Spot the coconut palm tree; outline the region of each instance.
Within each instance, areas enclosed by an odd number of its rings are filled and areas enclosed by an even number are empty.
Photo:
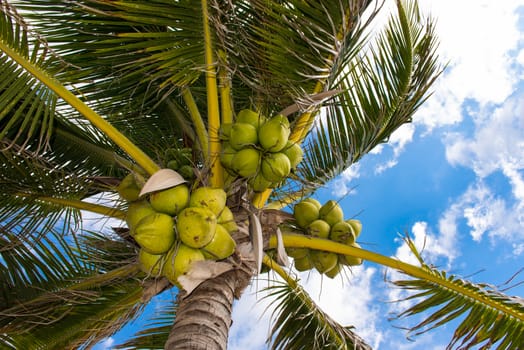
[[[268,289],[274,299],[274,326],[268,343],[274,349],[371,348],[350,328],[338,324],[314,304],[286,264],[286,250],[305,248],[370,261],[405,273],[407,278],[393,283],[411,292],[412,304],[401,316],[424,314],[424,321],[413,326],[411,332],[424,332],[462,316],[449,348],[496,345],[500,349],[516,349],[524,342],[523,299],[507,296],[487,285],[476,285],[428,265],[406,237],[420,263],[418,267],[351,245],[308,235],[283,208],[308,197],[412,119],[419,106],[429,97],[431,85],[440,73],[433,19],[422,16],[415,1],[399,1],[382,31],[371,26],[382,7],[368,0],[312,1],[219,0],[55,1],[51,0],[0,1],[0,132],[1,136],[0,251],[0,338],[4,349],[48,349],[87,348],[141,315],[145,305],[156,295],[170,288],[178,294],[176,302],[161,310],[152,323],[121,348],[224,349],[227,344],[233,302],[252,280],[269,268],[280,280]],[[228,257],[190,264],[180,280],[155,275],[136,257],[144,248],[129,224],[128,208],[151,194],[179,186],[225,189],[236,227],[229,232],[237,247]],[[266,188],[254,188],[252,182],[222,164],[228,128],[236,121],[241,109],[290,122],[288,142],[302,146],[303,159],[294,170]],[[86,225],[92,213],[97,214],[99,226]],[[165,258],[159,270],[172,269],[173,261]],[[144,193],[140,198],[128,191],[134,187]]]

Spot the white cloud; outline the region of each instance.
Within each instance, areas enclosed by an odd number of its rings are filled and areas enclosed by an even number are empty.
[[[115,341],[114,338],[110,337],[104,339],[96,345],[96,349],[99,350],[111,350],[113,345]]]
[[[394,167],[398,162],[398,158],[404,150],[407,144],[409,144],[413,139],[415,128],[414,124],[403,124],[392,134],[387,144],[387,146],[391,147],[393,151],[393,158],[386,162],[380,165],[375,169],[375,173],[379,174],[390,168]],[[383,146],[382,148],[376,153],[381,153],[379,152],[383,150]]]
[[[379,313],[372,280],[376,272],[375,268],[355,267],[351,273],[343,274],[334,279],[323,277],[315,271],[301,273],[301,284],[315,302],[327,313],[338,322],[343,325],[352,325],[356,327],[356,333],[374,348],[378,348],[383,338],[383,332],[378,329],[378,320],[383,316]],[[274,307],[268,304],[274,299],[263,299],[264,292],[255,292],[257,288],[253,285],[235,304],[233,310],[234,321],[231,328],[228,348],[232,350],[249,349],[258,350],[266,349],[265,342],[269,334],[271,313]],[[258,281],[258,290],[264,287],[267,282]]]
[[[354,194],[356,193],[356,189],[354,188],[353,181],[360,177],[360,165],[361,164],[357,163],[352,165],[341,173],[332,183],[331,187],[332,189],[332,195],[336,196],[337,198],[341,198],[351,193]]]
[[[522,37],[517,26],[518,19],[517,10],[523,1],[505,1],[504,6],[492,1],[465,0],[460,2],[449,0],[439,1],[423,0],[419,2],[420,8],[433,14],[437,21],[437,30],[439,41],[439,52],[443,62],[449,63],[446,71],[434,87],[434,94],[415,117],[414,121],[424,125],[431,129],[439,126],[452,124],[462,120],[461,108],[466,99],[473,99],[482,106],[492,103],[502,103],[514,90],[519,77],[512,66],[523,61],[517,56],[512,54],[512,50],[517,50],[519,41]]]

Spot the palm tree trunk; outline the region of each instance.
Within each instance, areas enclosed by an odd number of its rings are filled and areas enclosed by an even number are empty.
[[[180,293],[178,299],[179,303],[175,321],[165,345],[166,350],[174,349],[181,350],[187,349],[196,350],[225,350],[227,346],[229,329],[232,323],[231,318],[233,299],[238,296],[251,279],[252,275],[249,269],[237,269],[228,272],[206,281],[199,286],[188,295],[184,292]]]

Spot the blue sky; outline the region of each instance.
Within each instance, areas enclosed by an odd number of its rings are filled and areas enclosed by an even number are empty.
[[[347,217],[357,215],[364,225],[359,241],[364,248],[414,263],[399,235],[409,233],[420,249],[425,242],[424,255],[427,260],[458,275],[470,276],[477,281],[501,285],[524,265],[524,69],[524,1],[420,0],[420,8],[425,12],[429,11],[438,19],[437,30],[441,43],[439,51],[443,61],[449,62],[448,68],[434,87],[434,94],[415,116],[413,123],[399,129],[387,144],[376,149],[315,195],[322,202],[334,198],[340,201]],[[451,336],[451,327],[437,329],[416,338],[416,342],[407,342],[405,331],[394,328],[386,316],[402,305],[385,302],[403,296],[400,292],[387,287],[384,281],[384,269],[366,262],[345,279],[328,280],[315,273],[304,273],[300,277],[313,298],[335,319],[345,325],[354,324],[358,333],[375,349],[385,350],[420,349],[444,349]],[[269,326],[270,312],[263,313],[266,303],[260,301],[262,295],[252,288],[235,305],[229,348],[233,350],[263,349]],[[108,349],[127,335],[128,331],[108,339],[95,349]],[[524,297],[524,286],[517,286],[507,293]],[[516,281],[524,281],[523,274]]]

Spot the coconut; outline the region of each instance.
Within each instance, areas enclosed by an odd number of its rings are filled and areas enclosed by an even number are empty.
[[[317,200],[311,197],[303,199],[303,202],[308,202],[313,204],[320,210],[321,206],[322,207],[321,203]]]
[[[219,132],[219,138],[222,140],[229,140],[231,131],[233,124],[234,123],[223,123],[220,125]]]
[[[222,188],[201,187],[194,190],[191,194],[189,204],[190,207],[202,207],[210,209],[217,217],[224,209],[226,204],[227,194]]]
[[[179,174],[186,180],[191,180],[195,178],[195,173],[193,167],[190,165],[182,165],[178,170]]]
[[[351,255],[340,255],[340,263],[349,266],[355,266],[360,265],[364,262],[361,258],[355,257]],[[355,242],[352,243],[348,245],[351,246],[358,248],[361,248],[359,244]]]
[[[299,227],[305,228],[312,222],[319,219],[319,209],[312,203],[305,201],[303,201],[296,204],[293,209],[293,214]]]
[[[249,186],[256,192],[262,192],[264,191],[272,185],[272,182],[266,179],[261,172],[258,172],[255,176],[249,179],[248,182]]]
[[[237,151],[228,143],[224,143],[222,146],[222,150],[220,156],[220,160],[223,166],[228,169],[232,169],[232,161]]]
[[[166,167],[173,170],[178,171],[179,167],[180,169],[180,164],[178,160],[169,160],[166,165]]]
[[[148,201],[144,200],[133,202],[129,205],[128,210],[126,216],[126,221],[131,235],[134,235],[135,228],[140,221],[145,217],[156,212],[152,207]]]
[[[139,245],[148,253],[156,255],[166,253],[173,244],[175,240],[174,223],[172,217],[166,214],[158,213],[151,214],[143,218],[137,225],[135,231],[134,238]]]
[[[338,263],[333,267],[333,268],[329,270],[324,273],[327,277],[332,278],[332,279],[338,275],[342,268],[342,265]]]
[[[325,238],[326,240],[329,236],[330,229],[330,225],[325,221],[320,219],[317,219],[312,222],[306,227],[308,234],[314,237]]]
[[[264,157],[261,164],[261,171],[263,175],[267,180],[272,182],[277,183],[285,179],[289,174],[291,169],[291,165],[289,159],[285,154],[279,152],[277,153],[270,153],[265,156]]]
[[[308,256],[309,252],[309,249],[307,248],[293,248],[289,247],[291,248],[286,248],[287,255],[295,259],[299,259]]]
[[[340,221],[331,226],[329,238],[331,240],[339,243],[350,244],[355,241],[355,236],[354,231],[351,225],[344,221]]]
[[[141,188],[140,184],[138,183],[134,174],[131,173],[124,177],[117,188],[117,192],[119,193],[120,197],[130,202],[135,201],[139,199],[139,195]]]
[[[201,248],[203,253],[206,258],[211,259],[219,260],[224,259],[232,255],[236,247],[236,243],[233,239],[228,232],[226,228],[219,224],[218,223],[215,234],[213,238],[208,244]]]
[[[151,205],[156,211],[170,215],[176,215],[189,204],[189,189],[186,185],[182,184],[167,189],[155,192],[150,195],[150,201]]]
[[[298,258],[294,259],[294,266],[297,271],[304,271],[309,270],[313,268],[313,263],[310,258],[308,254],[307,256],[300,258]]]
[[[360,220],[354,219],[350,219],[345,221],[349,224],[350,224],[353,229],[355,236],[357,239],[360,234],[362,229],[362,224]]]
[[[317,250],[312,250],[310,253],[311,260],[314,266],[320,273],[324,273],[332,269],[337,265],[338,261],[338,257],[336,253],[329,252]]]
[[[298,143],[294,142],[288,141],[283,151],[282,152],[289,158],[291,166],[291,169],[296,169],[297,165],[302,161],[303,157],[303,151],[301,147]]]
[[[239,228],[238,227],[235,221],[233,214],[230,209],[226,206],[225,206],[222,212],[218,218],[217,219],[217,223],[223,226],[230,233],[235,231]]]
[[[192,263],[205,260],[205,258],[201,250],[189,247],[184,244],[180,244],[173,247],[169,252],[167,256],[165,265],[163,271],[165,277],[173,284],[179,286],[178,282],[178,278],[183,275],[187,273],[190,269]]]
[[[180,212],[177,218],[176,228],[180,239],[183,243],[193,248],[200,248],[208,244],[212,240],[216,230],[217,224],[217,219],[215,214],[208,208],[196,207],[188,207]]]
[[[236,117],[236,122],[239,123],[245,123],[253,125],[257,130],[262,124],[264,124],[267,118],[264,116],[252,110],[246,109],[242,109],[244,110],[239,111]]]
[[[258,135],[257,130],[253,125],[245,123],[234,123],[231,128],[229,140],[230,145],[236,150],[240,150],[246,146],[255,145],[258,141]]]
[[[161,275],[164,262],[163,257],[165,257],[165,254],[151,254],[144,250],[145,249],[140,249],[138,256],[138,260],[140,269],[147,274],[152,276],[157,277]]]
[[[260,144],[266,151],[273,152],[279,152],[286,146],[290,132],[289,122],[285,116],[281,115],[278,115],[268,120],[265,124],[261,125],[258,131],[258,139]]]
[[[339,221],[343,221],[344,217],[343,211],[341,207],[337,202],[333,200],[329,200],[320,208],[319,213],[321,219],[325,220],[328,224],[333,225]]]
[[[255,149],[251,148],[244,148],[235,154],[232,160],[232,169],[241,176],[247,178],[255,176],[257,174],[260,162],[260,152]]]

